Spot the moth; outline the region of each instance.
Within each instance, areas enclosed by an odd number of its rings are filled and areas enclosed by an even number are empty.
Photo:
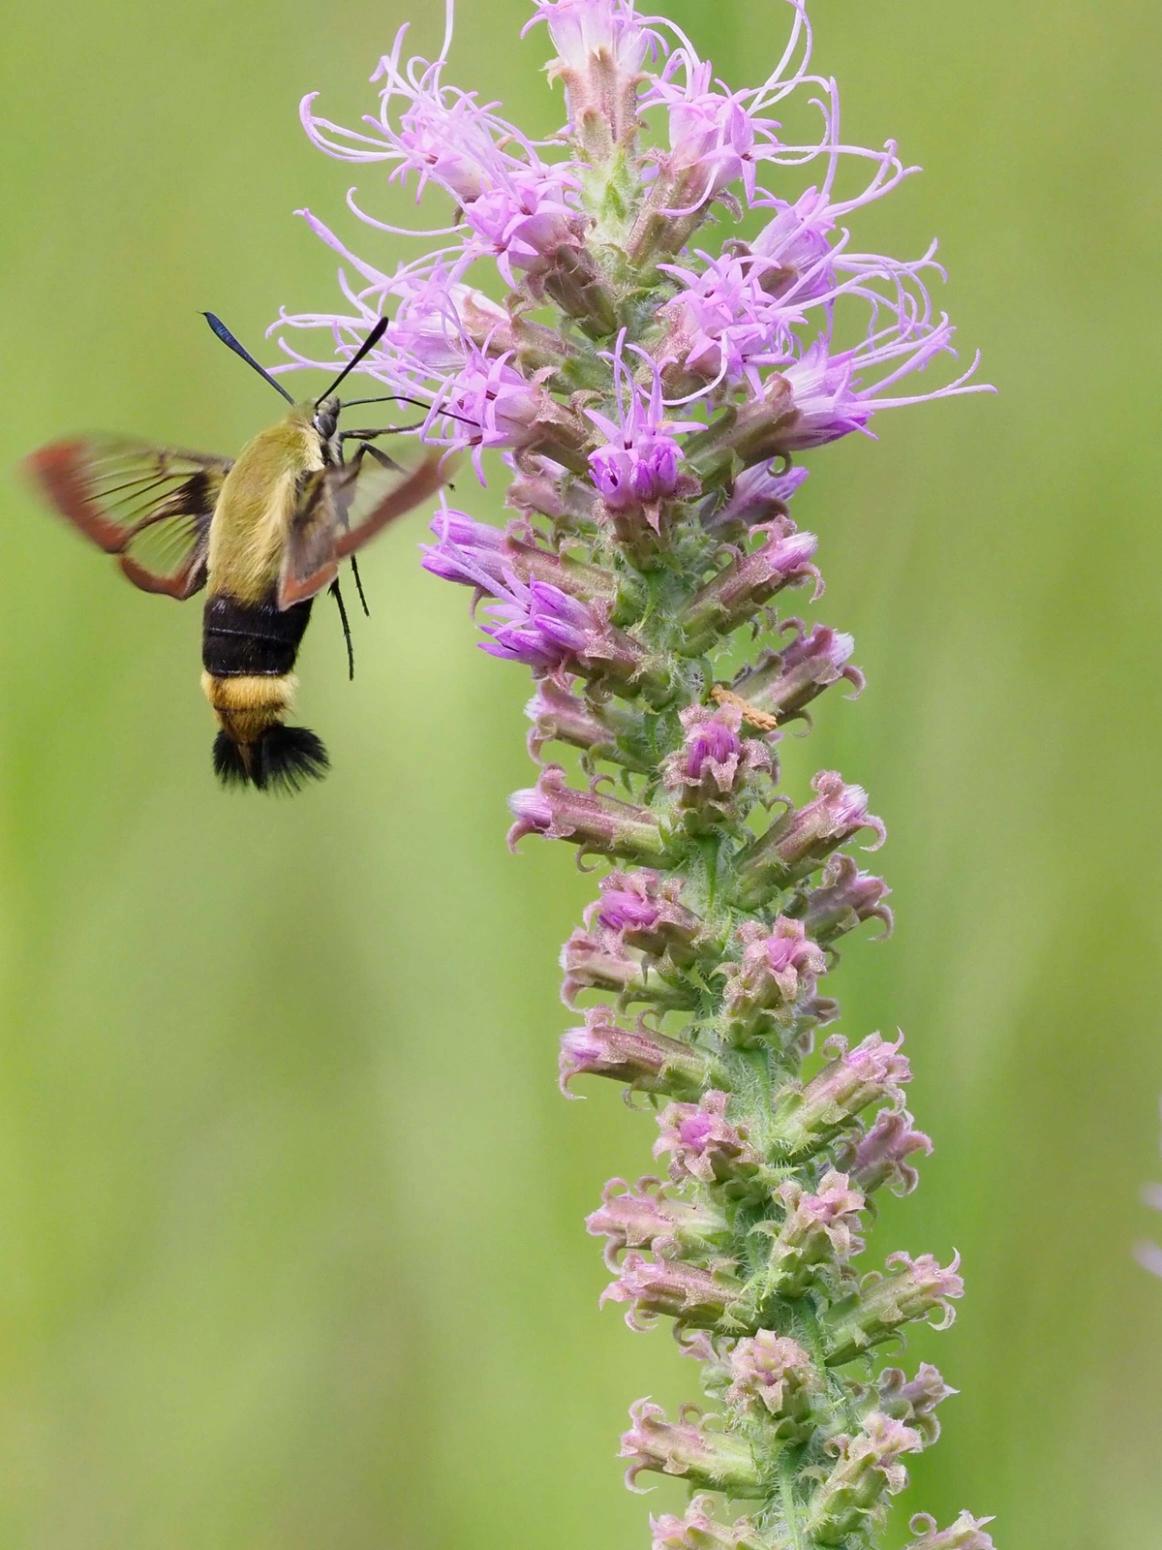
[[[328,773],[329,759],[321,739],[307,728],[287,725],[296,685],[293,669],[316,595],[329,588],[337,602],[353,677],[352,637],[339,584],[339,566],[349,559],[361,603],[367,610],[355,554],[389,523],[428,499],[444,482],[436,453],[408,473],[374,444],[377,438],[409,427],[339,430],[340,411],[354,403],[388,402],[388,398],[339,401],[336,390],[381,338],[388,323],[382,317],[330,387],[314,401],[298,402],[250,355],[214,313],[204,314],[214,332],[292,405],[284,418],[255,435],[233,459],[111,437],[76,438],[49,444],[26,460],[29,473],[51,506],[101,549],[118,557],[122,573],[141,590],[184,601],[204,589],[202,689],[220,725],[213,748],[213,767],[223,785],[289,792]],[[347,461],[343,445],[354,441],[354,455]]]

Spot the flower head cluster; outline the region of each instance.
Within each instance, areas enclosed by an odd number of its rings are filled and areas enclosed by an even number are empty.
[[[728,88],[679,27],[624,0],[534,0],[526,33],[547,41],[567,120],[554,138],[536,142],[450,75],[451,18],[438,56],[407,58],[402,30],[372,76],[379,100],[357,128],[339,126],[307,98],[302,121],[321,150],[361,167],[368,182],[348,203],[383,253],[408,234],[385,219],[389,184],[438,195],[423,251],[389,269],[307,212],[311,227],[341,258],[338,310],[281,317],[282,368],[347,359],[381,314],[391,321],[365,366],[386,390],[421,406],[420,438],[469,457],[480,480],[504,468],[510,521],[502,530],[447,502],[434,518],[423,567],[469,592],[482,650],[532,673],[530,750],[540,766],[535,783],[513,795],[510,840],[556,838],[613,864],[562,954],[565,1002],[578,1010],[560,1045],[560,1085],[569,1096],[591,1076],[617,1082],[655,1111],[657,1176],[611,1181],[589,1222],[614,1277],[604,1294],[637,1330],[671,1318],[716,1408],[666,1414],[640,1400],[621,1443],[631,1485],[648,1472],[680,1477],[698,1492],[685,1514],[652,1519],[654,1550],[872,1549],[912,1456],[937,1438],[936,1406],[951,1392],[934,1367],[874,1369],[881,1349],[916,1321],[946,1325],[963,1290],[957,1260],[895,1253],[878,1272],[860,1264],[877,1191],[911,1192],[930,1141],[903,1105],[911,1072],[899,1037],[834,1035],[816,1052],[816,1031],[840,1013],[822,987],[846,935],[872,922],[891,929],[886,884],[856,860],[886,837],[863,787],[825,769],[805,789],[779,790],[783,726],[864,685],[849,634],[784,611],[785,593],[819,598],[818,539],[792,518],[807,473],[798,458],[872,424],[885,409],[984,390],[954,359],[952,324],[934,303],[935,248],[903,260],[860,250],[847,223],[910,173],[893,144],[863,150],[841,134],[837,87],[813,72],[806,0],[784,0],[787,44],[756,86]],[[991,1550],[983,1521],[965,1513],[947,1529],[917,1517],[913,1550]]]

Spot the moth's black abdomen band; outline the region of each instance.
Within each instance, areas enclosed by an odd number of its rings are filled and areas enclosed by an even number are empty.
[[[311,598],[281,611],[273,601],[260,604],[245,604],[227,595],[213,595],[205,603],[203,633],[203,667],[216,677],[258,676],[281,676],[291,672],[310,616]]]

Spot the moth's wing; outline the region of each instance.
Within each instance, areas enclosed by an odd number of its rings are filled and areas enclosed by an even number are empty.
[[[280,577],[278,604],[283,610],[312,596],[336,579],[337,571],[336,544],[344,519],[341,487],[333,469],[322,469],[308,474],[303,481],[286,540]]]
[[[363,546],[386,525],[432,496],[445,481],[440,454],[434,453],[401,479],[377,467],[362,466],[356,475],[349,468],[332,468],[308,476],[287,538],[279,592],[279,607],[285,609],[318,593],[336,578],[339,564]]]
[[[54,508],[105,552],[118,556],[123,573],[140,589],[184,600],[204,586],[210,521],[232,460],[125,439],[91,437],[53,443],[33,454],[25,463],[31,477]]]

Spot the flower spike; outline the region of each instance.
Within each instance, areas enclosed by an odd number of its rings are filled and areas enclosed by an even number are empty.
[[[560,956],[571,1024],[559,1042],[559,1083],[565,1096],[618,1083],[630,1107],[652,1115],[655,1174],[611,1180],[587,1221],[611,1275],[600,1302],[619,1304],[632,1330],[671,1321],[683,1353],[699,1363],[708,1411],[637,1401],[620,1445],[631,1489],[668,1474],[695,1492],[686,1509],[650,1518],[652,1550],[884,1550],[887,1519],[914,1455],[936,1442],[949,1386],[932,1364],[890,1366],[911,1324],[946,1327],[964,1290],[957,1256],[892,1253],[880,1271],[865,1270],[867,1226],[887,1192],[908,1196],[932,1143],[903,1104],[912,1072],[900,1037],[862,1031],[815,1040],[840,1012],[826,982],[851,934],[889,935],[888,884],[861,863],[887,836],[863,786],[824,768],[807,784],[793,740],[820,710],[846,716],[865,685],[850,634],[807,615],[822,592],[829,517],[807,474],[831,442],[874,435],[885,411],[984,391],[975,354],[957,365],[955,329],[936,298],[945,277],[934,245],[900,257],[868,251],[859,238],[860,215],[914,173],[893,142],[865,149],[844,137],[837,84],[816,70],[807,0],[780,0],[786,39],[748,85],[726,84],[677,23],[630,0],[531,0],[523,36],[541,45],[567,121],[550,139],[534,139],[458,78],[448,0],[444,41],[434,59],[411,54],[402,28],[377,66],[366,116],[345,127],[305,98],[302,123],[315,146],[358,172],[345,222],[301,212],[340,267],[337,299],[276,321],[282,371],[344,364],[381,317],[390,320],[361,369],[418,408],[409,433],[425,444],[463,453],[477,481],[505,479],[507,526],[484,521],[469,488],[443,500],[421,554],[425,573],[463,589],[482,651],[530,674],[528,744],[537,775],[510,798],[512,847],[528,836],[565,841],[606,870]],[[963,1512],[949,1526],[914,1515],[910,1550],[994,1550],[986,1519]],[[394,182],[430,204],[415,228],[429,250],[400,264],[383,197]]]

